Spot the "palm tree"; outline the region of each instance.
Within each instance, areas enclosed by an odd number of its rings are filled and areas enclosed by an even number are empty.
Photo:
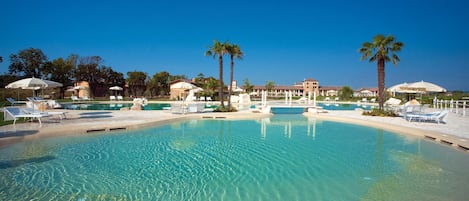
[[[230,83],[228,99],[228,107],[231,111],[231,97],[233,89],[232,88],[233,79],[234,67],[234,58],[238,59],[242,59],[244,55],[239,46],[235,44],[228,44],[227,48],[227,52],[230,56],[231,61],[230,66]]]
[[[210,49],[206,51],[205,56],[212,56],[212,54],[215,59],[218,55],[219,67],[219,96],[221,104],[220,106],[222,110],[223,108],[224,110],[224,99],[223,86],[224,88],[223,79],[223,56],[227,54],[227,50],[228,42],[222,43],[217,40],[214,40],[214,45],[208,48]]]
[[[391,61],[395,65],[400,61],[399,57],[395,53],[400,51],[404,45],[402,42],[396,41],[394,36],[390,35],[386,36],[379,34],[374,37],[372,42],[365,42],[359,50],[362,55],[361,60],[364,60],[369,58],[369,62],[373,62],[377,61],[378,80],[379,110],[382,110],[384,102],[385,96],[385,63]],[[392,54],[390,59],[389,54]]]

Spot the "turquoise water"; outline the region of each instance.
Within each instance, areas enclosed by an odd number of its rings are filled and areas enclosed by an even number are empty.
[[[374,107],[370,105],[352,104],[340,104],[322,103],[318,103],[318,107],[319,106],[326,110],[354,110],[358,108],[366,110],[369,110],[373,108]]]
[[[19,143],[0,149],[0,200],[211,200],[409,200],[467,200],[469,179],[469,154],[419,138],[406,137],[377,129],[347,124],[311,119],[298,115],[276,115],[271,118],[260,120],[189,120],[139,130],[52,138]]]
[[[64,109],[83,110],[119,110],[124,107],[130,108],[133,105],[133,103],[114,103],[110,104],[100,103],[92,103],[88,104],[84,103],[83,104],[79,103],[81,104],[63,104]],[[143,109],[146,110],[163,110],[164,107],[170,107],[171,105],[167,103],[150,103],[146,105],[145,105]]]
[[[370,110],[373,106],[368,105],[348,104],[333,104],[319,103],[318,106],[319,106],[326,110],[354,110],[358,108],[366,110]],[[274,114],[301,114],[307,110],[303,107],[272,107],[270,111]]]

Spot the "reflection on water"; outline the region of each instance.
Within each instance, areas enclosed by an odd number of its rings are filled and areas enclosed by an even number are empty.
[[[314,140],[316,137],[316,125],[319,120],[315,118],[311,117],[305,117],[300,119],[296,118],[297,119],[285,118],[278,118],[275,117],[271,118],[264,118],[260,120],[260,122],[261,130],[260,128],[262,138],[266,138],[268,133],[267,127],[272,127],[274,130],[278,127],[283,127],[284,132],[284,136],[288,138],[291,138],[293,134],[292,128],[295,127],[305,127],[306,125],[306,135],[311,136]],[[298,134],[302,133],[304,132],[300,132],[294,131]],[[297,117],[297,115],[293,116]]]

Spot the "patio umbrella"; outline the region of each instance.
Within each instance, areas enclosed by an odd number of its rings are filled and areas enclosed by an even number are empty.
[[[123,88],[118,86],[114,86],[109,88],[111,90],[119,91],[123,90]]]
[[[27,78],[19,80],[18,80],[7,85],[5,88],[27,89],[32,89],[33,93],[33,96],[35,96],[35,90],[42,89],[53,88],[60,87],[64,86],[62,84],[57,82],[35,78],[34,77],[32,78]],[[34,110],[34,105],[33,108]]]
[[[34,78],[27,78],[19,80],[18,80],[7,85],[5,88],[13,88],[30,89],[34,89],[32,90],[51,88],[61,87],[64,86],[60,83],[48,80],[45,80],[36,78],[32,77]]]
[[[392,92],[394,97],[396,93],[419,94],[423,94],[429,92],[446,92],[446,89],[442,87],[435,84],[423,81],[418,82],[408,83],[403,83],[395,85],[387,89],[387,91]]]
[[[444,88],[435,84],[428,82],[426,82],[422,80],[423,81],[411,83],[406,86],[409,88],[421,89],[424,90],[426,92],[444,92],[448,91]]]
[[[117,91],[121,91],[124,89],[122,87],[118,86],[112,86],[114,87],[110,87],[109,89],[115,91],[114,94],[117,95]]]
[[[186,82],[179,82],[170,86],[171,89],[189,89],[187,90],[193,89],[200,88],[190,83]]]

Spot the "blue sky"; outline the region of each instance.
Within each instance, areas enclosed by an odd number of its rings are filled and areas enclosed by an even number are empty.
[[[125,74],[134,70],[147,72],[150,76],[161,71],[167,71],[172,74],[183,74],[191,78],[200,73],[218,78],[218,63],[213,58],[203,56],[214,39],[239,44],[245,55],[243,60],[235,61],[235,78],[240,84],[245,78],[255,85],[264,85],[268,80],[280,85],[289,85],[307,78],[316,78],[322,86],[350,86],[354,88],[377,86],[376,64],[361,60],[358,51],[364,41],[371,41],[375,34],[393,35],[405,45],[402,52],[398,53],[402,61],[396,66],[386,63],[386,86],[407,82],[424,80],[438,84],[450,90],[469,90],[469,3],[463,0],[389,1],[348,0],[312,1],[202,1],[161,0],[149,1],[88,1],[84,0],[74,1],[47,0],[43,1],[27,1],[5,0],[0,5],[0,55],[4,57],[4,62],[0,64],[0,72],[8,72],[9,55],[31,47],[41,49],[51,60],[61,57],[65,58],[73,53],[82,56],[102,56],[105,65]],[[225,82],[229,77],[229,58],[225,57]]]

